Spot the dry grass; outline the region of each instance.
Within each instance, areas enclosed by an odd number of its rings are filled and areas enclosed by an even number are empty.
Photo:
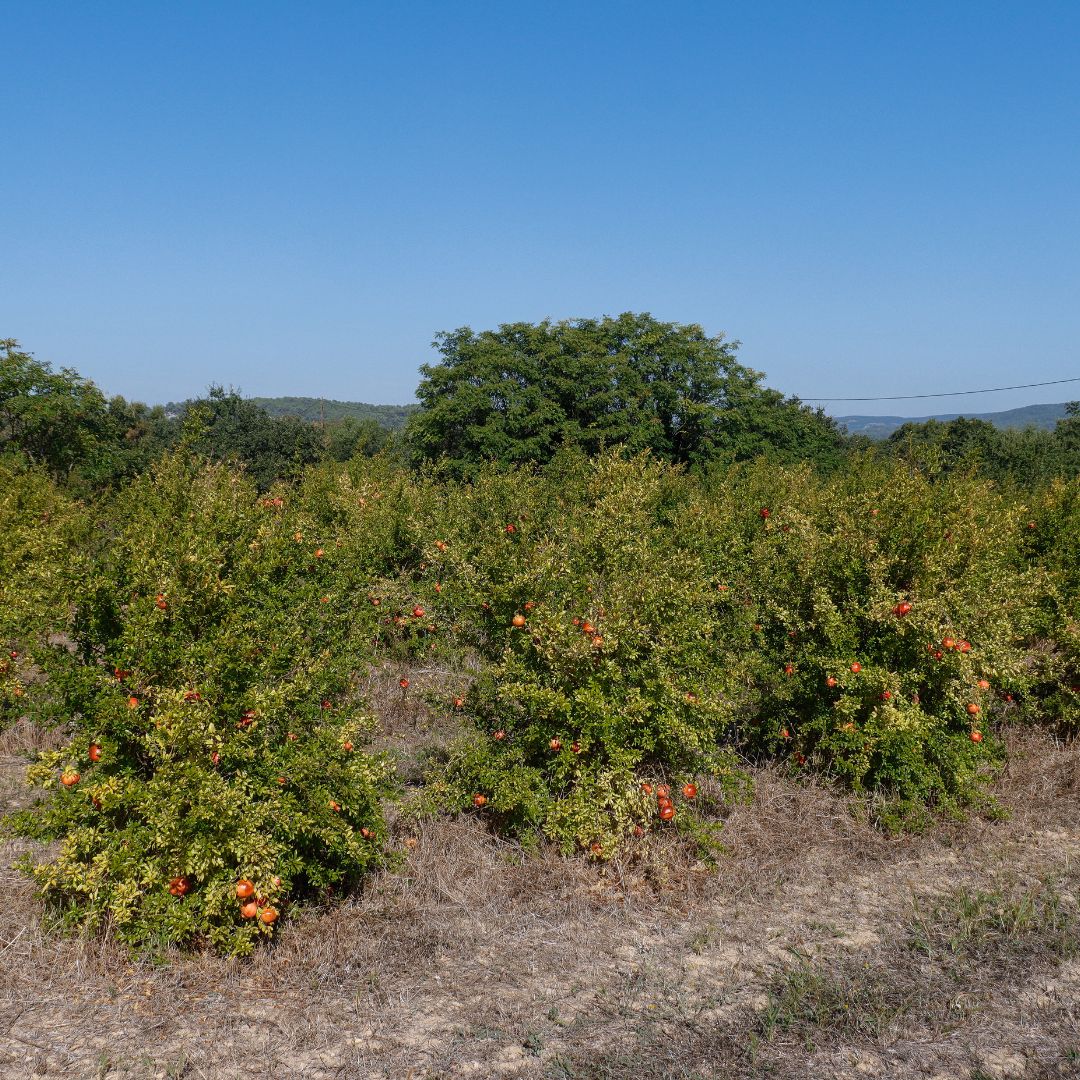
[[[675,1078],[1080,1076],[1080,965],[1073,951],[1080,842],[1080,747],[1063,747],[1036,733],[1014,734],[1010,767],[997,786],[1010,820],[945,826],[927,836],[889,839],[859,821],[849,800],[822,784],[794,782],[777,769],[759,770],[753,802],[727,808],[724,838],[730,852],[711,870],[674,839],[647,839],[636,853],[604,865],[523,850],[491,835],[475,817],[394,826],[408,853],[402,872],[377,876],[360,895],[304,913],[282,930],[274,946],[246,962],[178,955],[163,967],[130,960],[114,943],[48,937],[27,883],[9,868],[16,846],[0,849],[0,882],[7,918],[0,930],[0,1077],[234,1077],[255,1070],[272,1077],[421,1077],[626,1078],[643,1074]],[[449,700],[462,675],[449,671],[375,671],[362,688],[381,718],[380,743],[397,754],[408,777],[422,768],[424,746],[449,740],[456,728],[452,710],[426,704]],[[7,807],[23,799],[18,758],[48,739],[25,726],[0,742],[0,798]]]

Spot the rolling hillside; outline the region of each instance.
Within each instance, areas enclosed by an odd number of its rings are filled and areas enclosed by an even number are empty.
[[[946,422],[962,416],[974,419],[986,420],[999,428],[1016,428],[1033,427],[1050,430],[1056,426],[1057,421],[1065,416],[1065,404],[1034,405],[997,412],[974,413],[970,412],[959,412],[917,417],[848,415],[836,417],[837,422],[845,426],[850,434],[863,434],[875,439],[884,439],[906,423],[922,423],[932,420]]]
[[[374,420],[383,426],[395,430],[402,428],[408,417],[419,406],[413,405],[378,405],[305,397],[250,398],[272,416],[291,416],[310,421],[326,420],[331,421],[349,418],[362,421]]]
[[[845,426],[850,434],[863,434],[875,439],[883,439],[906,423],[922,423],[932,419],[944,422],[962,416],[985,420],[1000,428],[1014,428],[1033,427],[1052,430],[1059,419],[1065,417],[1065,404],[1061,403],[1028,406],[1004,411],[979,413],[957,412],[918,417],[850,415],[836,417],[837,422]],[[292,416],[309,421],[342,419],[373,420],[392,430],[400,430],[418,405],[380,405],[305,397],[253,397],[253,401],[273,416]]]

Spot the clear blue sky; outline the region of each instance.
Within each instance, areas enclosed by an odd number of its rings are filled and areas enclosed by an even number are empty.
[[[0,2],[0,131],[5,158],[0,169],[0,333],[55,364],[73,366],[108,392],[157,403],[198,395],[213,381],[256,395],[294,394],[389,403],[410,401],[437,330],[640,310],[742,340],[740,358],[780,390],[809,397],[957,390],[1080,375],[1080,2],[904,2],[408,2]],[[1080,385],[961,399],[972,412],[1080,397]],[[834,406],[830,411],[919,414],[960,408],[950,401]]]

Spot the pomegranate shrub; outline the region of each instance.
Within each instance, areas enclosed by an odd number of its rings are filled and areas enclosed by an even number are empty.
[[[350,886],[385,858],[381,798],[393,784],[388,762],[362,750],[372,724],[351,686],[350,619],[344,608],[323,603],[328,577],[326,540],[308,531],[280,497],[260,499],[246,479],[222,466],[203,466],[174,455],[110,502],[95,531],[97,542],[84,580],[75,588],[70,636],[74,648],[39,649],[35,659],[47,673],[49,694],[70,704],[69,745],[43,754],[28,772],[49,797],[15,819],[22,834],[60,844],[55,857],[25,861],[50,910],[65,926],[112,927],[120,938],[138,947],[206,942],[224,952],[243,953],[274,930],[277,916],[297,898]],[[255,895],[248,905],[235,892],[239,878],[252,881]]]
[[[759,463],[693,477],[647,458],[610,453],[590,461],[568,451],[543,471],[486,469],[465,485],[375,459],[321,467],[260,497],[241,473],[174,454],[110,500],[79,507],[37,473],[10,470],[0,506],[4,717],[28,714],[63,727],[69,742],[31,766],[45,797],[14,822],[23,834],[58,843],[55,856],[26,861],[50,910],[66,925],[111,929],[137,947],[201,943],[239,954],[272,933],[297,900],[349,888],[388,859],[383,806],[399,792],[392,760],[364,749],[375,722],[356,689],[360,678],[385,659],[451,676],[432,706],[457,714],[464,734],[433,759],[411,812],[475,812],[505,834],[603,858],[659,829],[683,830],[710,847],[726,801],[746,795],[745,762],[775,759],[850,786],[884,828],[920,828],[941,814],[992,811],[984,782],[1003,758],[997,730],[1021,718],[1075,733],[1077,723],[1080,497],[1075,482],[1032,493],[1007,492],[971,475],[932,476],[867,455],[831,477]]]

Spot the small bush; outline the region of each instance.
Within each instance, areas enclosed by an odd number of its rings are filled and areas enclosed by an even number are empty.
[[[246,953],[292,900],[323,890],[348,887],[385,860],[381,800],[392,788],[389,763],[361,749],[373,724],[352,688],[348,615],[322,603],[325,550],[273,499],[258,499],[248,480],[224,467],[202,467],[174,455],[118,496],[110,507],[89,572],[74,599],[73,652],[60,647],[38,653],[53,695],[70,705],[70,745],[42,755],[29,773],[48,797],[15,820],[24,835],[61,842],[55,858],[27,864],[50,908],[66,926],[109,927],[133,946],[207,942],[223,952]],[[236,890],[237,880],[250,880],[258,908],[246,916]]]

